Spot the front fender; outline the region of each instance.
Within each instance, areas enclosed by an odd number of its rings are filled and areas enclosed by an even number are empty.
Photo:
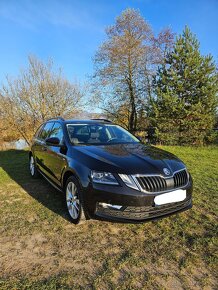
[[[70,175],[74,175],[80,183],[81,187],[86,188],[87,188],[90,182],[90,170],[89,168],[70,158],[68,161],[67,166],[63,171],[62,174],[61,182],[63,188],[66,181],[66,177],[67,175],[67,179]]]

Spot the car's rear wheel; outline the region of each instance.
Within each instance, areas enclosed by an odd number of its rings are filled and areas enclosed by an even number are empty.
[[[37,169],[33,155],[31,155],[29,159],[29,168],[30,174],[33,178],[37,178],[39,177],[39,173]]]
[[[66,205],[69,216],[71,221],[75,224],[77,224],[86,219],[84,214],[84,210],[82,200],[81,191],[79,183],[75,177],[74,176],[70,176],[67,181],[65,187],[65,191]]]

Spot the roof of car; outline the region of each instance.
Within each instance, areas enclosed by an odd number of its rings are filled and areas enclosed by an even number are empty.
[[[112,123],[112,122],[105,120],[100,120],[94,119],[96,120],[91,119],[83,120],[74,120],[70,119],[72,120],[66,120],[63,122],[68,123],[82,124],[86,124],[89,123],[87,124],[98,123],[105,123],[109,124],[107,123]]]
[[[54,117],[56,118],[52,118],[46,121],[60,121],[64,123],[71,124],[85,124],[102,123],[106,124],[113,123],[109,120],[105,119],[96,119],[98,118],[94,119],[64,119],[61,117]]]

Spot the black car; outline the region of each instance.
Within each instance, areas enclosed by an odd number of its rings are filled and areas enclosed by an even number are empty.
[[[65,120],[61,118],[55,118],[49,120],[40,126],[33,139],[31,149],[29,153],[29,165],[31,176],[35,178],[41,173],[53,186],[65,194],[67,211],[73,223],[77,224],[81,219],[98,218],[129,222],[140,222],[165,216],[191,208],[192,204],[192,178],[183,162],[172,154],[160,149],[143,144],[137,138],[121,127],[107,120],[98,119],[88,120]]]

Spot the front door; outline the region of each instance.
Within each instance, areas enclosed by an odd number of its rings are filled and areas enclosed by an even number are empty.
[[[55,122],[49,122],[45,124],[40,132],[36,138],[35,142],[34,143],[34,153],[37,164],[39,168],[43,173],[47,174],[48,168],[46,168],[47,158],[48,158],[47,153],[47,147],[45,141],[45,140],[50,134],[52,130],[54,123]]]
[[[55,123],[49,136],[50,137],[55,137],[59,139],[60,141],[60,145],[64,145],[62,147],[60,146],[48,146],[47,144],[47,150],[46,167],[48,170],[49,177],[56,183],[60,186],[61,186],[61,179],[62,173],[67,164],[66,156],[66,152],[67,148],[65,148],[64,143],[64,138],[62,125],[58,122],[55,122]]]

